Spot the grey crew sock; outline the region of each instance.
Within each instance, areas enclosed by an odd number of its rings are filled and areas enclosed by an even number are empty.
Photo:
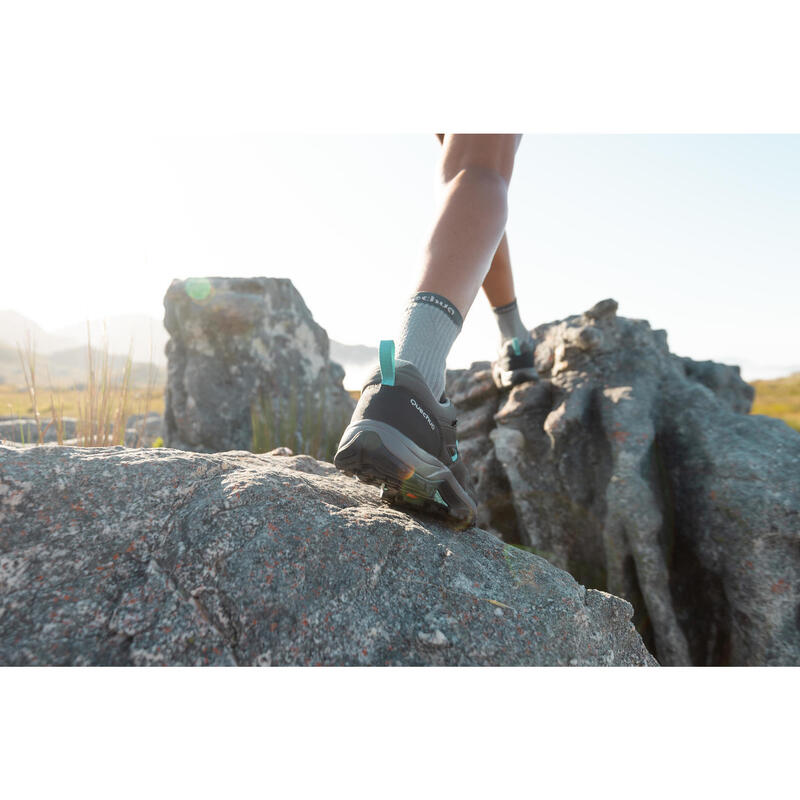
[[[441,295],[430,292],[417,292],[408,302],[401,321],[400,331],[396,344],[396,358],[411,361],[419,371],[436,399],[440,401],[445,385],[446,358],[463,325],[462,316],[454,304]]]
[[[529,330],[525,327],[520,318],[516,299],[507,305],[492,308],[499,327],[501,345],[504,341],[517,337],[521,343],[531,340],[531,335]]]

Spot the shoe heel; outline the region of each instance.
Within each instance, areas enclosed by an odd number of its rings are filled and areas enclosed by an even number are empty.
[[[386,448],[378,433],[370,430],[359,430],[337,451],[334,457],[334,465],[349,474],[361,476],[378,478],[395,481],[402,481],[413,468],[405,464]]]
[[[456,495],[446,481],[439,477],[426,478],[416,468],[390,449],[376,430],[362,429],[345,435],[334,458],[334,465],[347,474],[357,476],[360,481],[382,488],[381,501],[391,505],[401,505],[430,513],[448,519],[450,523],[459,528],[468,528],[474,519],[474,504],[465,505],[464,500]]]

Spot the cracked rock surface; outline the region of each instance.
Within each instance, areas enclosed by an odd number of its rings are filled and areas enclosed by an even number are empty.
[[[478,527],[458,534],[427,517],[409,515],[379,504],[379,491],[345,476],[329,464],[304,456],[256,455],[239,451],[205,454],[167,449],[82,448],[20,445],[0,442],[0,665],[236,665],[655,665],[633,626],[631,604],[601,591],[588,590],[542,558],[510,546]]]
[[[649,648],[663,664],[800,665],[800,436],[780,420],[749,415],[754,390],[742,380],[737,367],[676,357],[669,352],[665,331],[652,330],[646,321],[618,317],[616,301],[604,300],[585,313],[534,328],[536,364],[542,381],[520,385],[501,395],[493,386],[487,361],[448,373],[447,393],[459,410],[460,447],[470,468],[480,502],[478,524],[508,540],[528,545],[586,585],[627,598],[636,608],[635,622]]]

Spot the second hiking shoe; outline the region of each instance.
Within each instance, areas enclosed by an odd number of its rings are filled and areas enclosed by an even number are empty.
[[[497,358],[492,364],[492,377],[497,388],[502,390],[526,382],[534,382],[538,380],[538,374],[534,362],[534,344],[532,339],[522,340],[515,337],[504,341],[499,350]]]
[[[442,395],[443,403],[435,398],[417,368],[410,362],[395,358],[393,340],[380,341],[378,368],[367,379],[349,425],[344,431],[334,458],[336,467],[364,482],[381,487],[383,502],[432,513],[444,518],[455,527],[463,530],[474,523],[477,507],[470,490],[470,479],[458,449],[455,406]]]

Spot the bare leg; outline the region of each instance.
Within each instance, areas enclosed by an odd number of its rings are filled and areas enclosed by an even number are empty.
[[[514,301],[515,293],[507,235],[504,231],[503,237],[496,251],[489,270],[483,282],[482,287],[489,302],[492,307],[504,306]]]
[[[444,395],[446,357],[490,268],[503,236],[507,218],[507,191],[521,134],[480,135],[450,134],[444,136],[441,165],[443,200],[426,248],[421,278],[402,316],[395,357],[394,340],[380,340],[378,368],[365,386],[333,461],[337,467],[358,475],[360,479],[381,487],[383,500],[445,514],[463,529],[475,520],[476,506],[469,475],[458,449],[456,407]]]
[[[492,259],[490,268],[484,279],[482,287],[489,302],[492,307],[504,306],[514,301],[515,293],[507,234],[505,231]],[[441,143],[444,144],[444,134],[435,134]]]
[[[449,299],[465,317],[490,270],[503,237],[508,212],[507,191],[521,134],[448,134],[443,137],[441,172],[444,194],[442,204],[427,246],[422,274],[416,290],[438,293]],[[513,282],[504,279],[504,267],[501,259],[498,274],[493,276],[490,302],[497,301],[499,306],[513,299]],[[512,296],[505,300],[510,288]],[[496,287],[500,295],[493,294]]]

